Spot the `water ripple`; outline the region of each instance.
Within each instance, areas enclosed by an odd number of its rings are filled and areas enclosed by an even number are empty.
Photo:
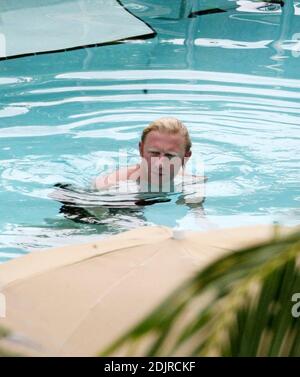
[[[270,222],[283,214],[294,213],[299,205],[299,122],[300,80],[264,77],[241,74],[187,70],[125,70],[121,71],[105,71],[73,72],[49,76],[38,85],[29,78],[1,78],[0,127],[0,199],[3,204],[0,223],[0,261],[16,256],[27,250],[89,240],[138,226],[156,223],[173,226],[173,221],[178,220],[183,226],[195,229],[206,229],[211,226],[230,226],[253,223]],[[103,215],[100,224],[77,224],[59,213],[60,204],[50,198],[54,185],[59,182],[67,182],[84,190],[89,187],[93,176],[113,170],[119,160],[119,150],[126,151],[130,163],[136,163],[139,159],[137,147],[141,131],[149,122],[158,117],[170,115],[181,118],[189,128],[193,142],[193,159],[190,164],[198,165],[198,157],[203,158],[207,177],[205,209],[197,213],[179,206],[168,207],[169,203],[155,204],[142,213],[117,212]],[[97,197],[84,197],[86,206],[91,199],[100,203]]]

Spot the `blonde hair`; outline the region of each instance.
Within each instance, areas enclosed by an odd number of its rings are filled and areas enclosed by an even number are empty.
[[[180,133],[184,138],[185,140],[185,144],[186,152],[190,151],[192,145],[188,130],[186,126],[179,120],[175,118],[169,117],[164,117],[166,118],[161,118],[156,120],[151,123],[144,129],[142,133],[141,140],[143,143],[145,140],[147,135],[152,131],[156,131],[174,134]]]

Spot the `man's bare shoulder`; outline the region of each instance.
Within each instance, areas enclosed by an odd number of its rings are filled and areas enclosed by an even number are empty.
[[[132,165],[134,166],[125,167],[115,171],[107,175],[102,175],[95,178],[93,182],[93,188],[97,190],[105,189],[115,185],[119,182],[129,180],[137,180],[139,176],[139,169],[140,169],[139,165]]]

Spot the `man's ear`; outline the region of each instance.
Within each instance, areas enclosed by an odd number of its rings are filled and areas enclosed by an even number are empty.
[[[187,151],[185,154],[183,161],[183,166],[185,166],[185,165],[188,161],[192,154],[192,151]]]
[[[188,150],[185,154],[185,158],[190,158],[192,154],[192,153],[191,149],[189,152]]]

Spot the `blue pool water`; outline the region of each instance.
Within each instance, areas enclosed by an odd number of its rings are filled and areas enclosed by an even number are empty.
[[[200,230],[279,221],[285,224],[299,224],[300,68],[300,50],[296,44],[300,27],[299,4],[295,3],[295,10],[287,15],[277,11],[244,11],[233,9],[227,12],[191,18],[158,17],[159,7],[149,6],[150,1],[124,1],[130,10],[150,24],[158,32],[155,38],[132,40],[119,44],[72,51],[27,57],[0,62],[0,263],[33,250],[93,240],[143,225],[160,224]],[[171,202],[154,204],[138,211],[116,211],[103,216],[101,224],[76,223],[59,213],[61,204],[49,197],[56,183],[63,182],[87,189],[93,177],[108,171],[117,159],[119,149],[128,155],[131,163],[138,162],[137,146],[142,129],[155,118],[170,115],[180,118],[189,128],[193,142],[194,166],[202,159],[208,181],[206,185],[206,198],[203,208],[191,208]]]

